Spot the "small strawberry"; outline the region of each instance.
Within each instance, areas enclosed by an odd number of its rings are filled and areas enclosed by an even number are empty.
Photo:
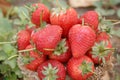
[[[38,66],[46,60],[46,57],[42,54],[40,54],[34,51],[30,51],[29,53],[24,53],[24,58],[23,59],[26,64],[25,65],[26,68],[30,70],[35,71],[37,70]],[[30,45],[29,45],[25,48],[28,49],[34,48]]]
[[[37,73],[38,71],[38,75],[40,79],[41,80],[65,80],[66,74],[65,68],[64,65],[59,62],[55,60],[49,60],[41,64],[38,68]]]
[[[94,11],[89,11],[85,13],[80,17],[79,22],[81,25],[83,19],[84,21],[85,24],[90,26],[93,30],[97,31],[98,30],[99,18],[98,13]]]
[[[38,50],[44,54],[47,55],[51,54],[53,52],[53,48],[54,50],[60,41],[62,33],[62,28],[60,26],[54,25],[47,25],[45,28],[41,29],[32,35],[32,39],[35,44],[35,45],[37,49]],[[52,51],[50,50],[47,49],[52,49]]]
[[[52,59],[57,60],[61,62],[66,62],[70,59],[71,55],[71,53],[68,41],[66,39],[62,39],[57,46],[54,51],[50,56],[49,54],[49,58]]]
[[[50,20],[51,24],[58,25],[60,25],[63,29],[63,37],[67,37],[67,35],[69,31],[70,28],[77,23],[78,19],[77,16],[78,16],[76,11],[72,8],[65,9],[57,8],[53,10],[50,16]]]
[[[87,26],[82,26],[78,24],[79,25],[75,25],[70,29],[69,34],[69,39],[71,47],[73,57],[77,57],[76,58],[83,56],[94,44],[96,38],[96,34],[95,33],[92,29],[91,27]]]
[[[67,66],[67,70],[70,77],[74,80],[85,80],[89,77],[93,75],[94,71],[95,70],[93,61],[88,57],[86,56],[84,56],[80,58],[71,58],[68,63]]]
[[[21,30],[19,33],[18,31],[17,38],[18,36],[17,41],[18,50],[22,50],[26,48],[30,43],[30,40],[31,36],[29,32],[25,30]]]
[[[43,4],[39,3],[36,3],[31,6],[35,8],[36,8],[32,13],[31,19],[32,23],[33,23],[38,26],[40,26],[42,22],[40,21],[44,21],[48,23],[49,21],[50,13],[48,8]]]
[[[93,60],[95,64],[98,64],[104,62],[104,63],[109,60],[112,52],[110,51],[113,50],[112,47],[112,45],[109,39],[109,37],[106,32],[100,32],[102,33],[98,34],[95,45],[93,46],[91,50],[88,51],[87,55]]]

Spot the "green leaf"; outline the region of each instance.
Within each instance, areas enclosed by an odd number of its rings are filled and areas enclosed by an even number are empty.
[[[19,66],[15,67],[16,68],[12,70],[14,71],[16,75],[18,75],[19,78],[22,78],[23,74],[22,76],[21,70],[17,67]]]
[[[102,6],[102,1],[96,1],[93,5],[98,8],[101,8]]]
[[[13,70],[16,66],[17,64],[16,60],[17,61],[15,57],[14,59],[8,60],[7,60],[3,63],[8,64]]]
[[[120,0],[109,0],[111,5],[116,5],[120,3]]]
[[[102,8],[96,8],[95,10],[101,14],[101,15],[106,16],[110,16],[114,14],[115,14],[115,10],[111,9],[106,10]]]
[[[7,57],[10,57],[16,54],[17,52],[18,51],[14,48],[16,47],[14,47],[10,44],[4,44],[2,48],[4,52],[9,56]]]
[[[5,77],[4,79],[7,80],[17,80],[17,76],[13,73],[9,74],[11,75]]]
[[[12,31],[13,29],[12,30],[12,25],[8,19],[4,18],[0,18],[0,41],[6,40]]]
[[[117,15],[120,19],[120,9],[118,9],[117,11]]]
[[[0,51],[0,61],[3,60],[5,60],[7,57],[6,53],[4,51]]]

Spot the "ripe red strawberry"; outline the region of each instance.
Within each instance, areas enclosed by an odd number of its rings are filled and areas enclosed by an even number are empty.
[[[87,80],[88,77],[92,76],[93,72],[94,74],[94,68],[95,70],[93,62],[89,57],[85,56],[84,56],[80,58],[71,58],[68,63],[67,66],[67,70],[70,77],[74,80]]]
[[[65,68],[64,65],[59,62],[55,60],[49,60],[41,64],[38,68],[37,73],[38,71],[38,75],[40,79],[41,80],[65,80],[66,74]]]
[[[25,67],[30,70],[35,71],[36,71],[39,65],[43,63],[46,59],[46,58],[47,57],[42,54],[38,53],[34,51],[30,51],[30,52],[25,54],[24,57],[26,58],[22,58],[27,60],[27,64],[25,64]],[[28,49],[34,48],[30,45],[29,45],[25,48]],[[27,54],[28,54],[28,55],[27,56]]]
[[[39,50],[39,51],[44,53],[42,54],[48,55],[52,53],[53,51],[53,49],[55,49],[61,38],[62,32],[62,28],[60,26],[54,25],[47,25],[46,27],[38,31],[32,35],[32,39],[36,46],[37,50]],[[50,50],[47,49],[52,49],[52,51]]]
[[[17,35],[18,38],[17,41],[18,50],[22,50],[26,48],[30,43],[30,40],[31,36],[29,32],[25,30],[21,30]]]
[[[71,47],[73,57],[77,57],[76,58],[83,56],[94,44],[96,38],[96,34],[95,33],[91,28],[92,27],[86,26],[82,26],[78,24],[79,25],[75,25],[70,29],[69,34],[69,39]]]
[[[85,24],[90,26],[93,30],[97,31],[98,30],[99,18],[98,13],[94,11],[89,11],[85,13],[80,17],[79,21],[80,25],[83,19],[84,21]]]
[[[50,16],[50,20],[51,24],[58,25],[60,25],[63,29],[63,37],[67,37],[67,35],[69,31],[70,28],[78,22],[78,20],[77,16],[78,16],[76,11],[72,8],[66,9],[67,10],[63,9],[59,9],[59,8],[55,10],[54,9]]]
[[[40,20],[44,21],[48,23],[50,20],[49,21],[50,14],[49,10],[44,4],[38,3],[36,3],[32,5],[34,6],[32,7],[36,8],[33,12],[31,18],[32,23],[33,23],[38,26],[42,25],[41,24],[41,21]]]
[[[49,58],[52,59],[57,60],[61,62],[66,62],[70,59],[71,55],[70,47],[68,41],[66,39],[62,39],[59,43],[54,51],[50,56],[49,54]]]
[[[112,46],[112,45],[109,39],[109,37],[106,32],[100,32],[102,33],[98,34],[95,45],[93,46],[91,50],[88,51],[87,55],[93,60],[95,64],[98,64],[104,62],[104,63],[109,60],[112,52],[111,53],[112,48],[111,50]]]

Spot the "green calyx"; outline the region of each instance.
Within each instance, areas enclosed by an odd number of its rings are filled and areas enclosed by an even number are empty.
[[[29,4],[25,5],[25,6],[30,12],[31,13],[35,11],[38,7],[38,5],[34,6],[33,6]]]
[[[95,43],[95,44],[92,48],[92,53],[93,57],[98,57],[100,62],[101,58],[104,64],[105,62],[105,56],[109,56],[108,55],[112,49],[111,48],[107,48],[108,42],[107,41],[103,41],[99,43]]]
[[[67,52],[68,48],[66,45],[66,39],[62,39],[59,43],[55,49],[53,53],[54,54],[58,56],[66,52]]]
[[[46,75],[44,76],[46,77],[42,80],[56,80],[58,78],[57,74],[58,70],[57,67],[54,67],[49,63],[47,67],[44,66],[44,68],[43,66],[44,70],[42,70],[42,74]]]
[[[103,17],[100,21],[98,28],[100,32],[105,32],[109,34],[112,34],[112,30],[113,24],[112,22],[107,20],[104,18]]]
[[[94,73],[92,70],[92,64],[94,64],[90,62],[90,63],[85,61],[85,59],[80,66],[79,67],[79,68],[82,72],[83,77],[84,75],[90,72]]]
[[[58,8],[54,8],[53,7],[52,12],[53,17],[54,15],[58,16],[66,13],[66,9],[61,7],[61,9],[59,6]]]

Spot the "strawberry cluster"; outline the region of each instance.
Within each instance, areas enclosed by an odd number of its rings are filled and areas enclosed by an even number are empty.
[[[94,74],[94,72],[96,64],[99,65],[108,61],[109,61],[112,54],[112,50],[111,52],[112,47],[109,35],[105,32],[99,30],[99,26],[100,22],[98,13],[94,11],[88,11],[78,18],[78,15],[75,9],[71,8],[63,9],[65,8],[60,8],[52,9],[50,12],[49,10],[45,5],[40,3],[38,3],[31,5],[34,9],[31,14],[31,22],[37,26],[30,27],[30,29],[28,24],[25,30],[20,30],[17,36],[18,36],[17,42],[18,50],[30,50],[22,53],[24,65],[29,70],[37,72],[40,80],[64,80],[66,79],[66,75],[68,75],[74,80],[85,80]],[[41,26],[43,22],[47,22],[46,23],[45,27]]]

